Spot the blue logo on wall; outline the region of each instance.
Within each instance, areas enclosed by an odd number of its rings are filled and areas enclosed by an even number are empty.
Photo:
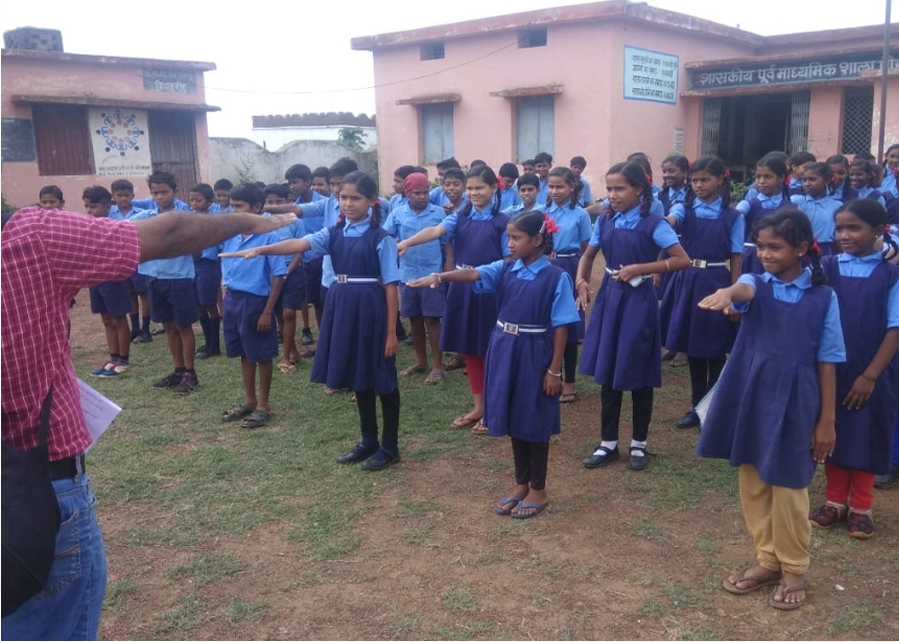
[[[120,111],[109,113],[102,113],[102,127],[95,132],[102,137],[106,146],[105,152],[117,151],[123,157],[130,151],[139,151],[141,148],[139,144],[141,137],[146,136],[146,132],[138,127],[135,114],[126,114]]]

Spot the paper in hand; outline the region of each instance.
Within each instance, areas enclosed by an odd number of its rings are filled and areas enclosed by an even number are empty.
[[[119,406],[80,379],[78,381],[81,406],[87,428],[92,440],[88,450],[93,446],[122,410]]]

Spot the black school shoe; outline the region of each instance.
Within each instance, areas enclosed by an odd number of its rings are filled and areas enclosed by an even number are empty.
[[[630,450],[630,454],[627,466],[632,470],[644,470],[648,465],[648,457],[646,449],[633,447]]]
[[[341,464],[352,464],[361,462],[366,460],[376,452],[379,448],[366,446],[361,443],[359,443],[351,450],[339,456],[336,461]]]
[[[618,449],[610,450],[603,446],[599,446],[583,463],[584,467],[590,469],[597,468],[620,459],[620,453]]]
[[[686,429],[698,427],[700,426],[701,422],[699,417],[695,410],[691,410],[676,421],[676,426],[681,429]]]
[[[310,328],[302,328],[302,334],[300,343],[305,346],[312,345],[314,341]]]
[[[365,460],[362,464],[362,469],[369,471],[376,471],[385,469],[400,461],[400,457],[399,453],[391,453],[382,449],[380,449]]]

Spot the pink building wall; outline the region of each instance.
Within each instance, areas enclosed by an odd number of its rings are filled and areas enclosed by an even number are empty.
[[[210,180],[210,155],[205,106],[204,70],[215,69],[214,65],[207,63],[129,59],[22,50],[3,50],[2,63],[3,84],[0,93],[0,109],[4,118],[32,118],[32,103],[13,100],[13,96],[36,96],[58,98],[66,104],[117,107],[122,100],[136,109],[177,109],[181,106],[195,113],[195,144],[197,160],[197,173],[201,180]],[[84,188],[96,184],[108,185],[118,177],[132,181],[138,198],[149,196],[145,174],[131,176],[101,177],[94,175],[68,175],[40,176],[37,162],[2,162],[2,193],[7,202],[17,207],[37,202],[39,187],[49,184],[59,185],[66,197],[67,206],[77,211],[81,209],[81,194]],[[143,72],[145,68],[188,71],[194,75],[197,91],[190,93],[159,92],[146,89],[143,83]]]

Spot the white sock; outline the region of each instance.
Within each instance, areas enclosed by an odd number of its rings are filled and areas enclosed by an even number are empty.
[[[610,451],[615,451],[618,446],[618,440],[614,441],[601,441],[600,448],[604,448]],[[593,453],[596,454],[600,454],[599,448]]]
[[[635,449],[641,449],[645,451],[647,443],[646,441],[640,441],[632,440],[630,446],[632,455]]]

